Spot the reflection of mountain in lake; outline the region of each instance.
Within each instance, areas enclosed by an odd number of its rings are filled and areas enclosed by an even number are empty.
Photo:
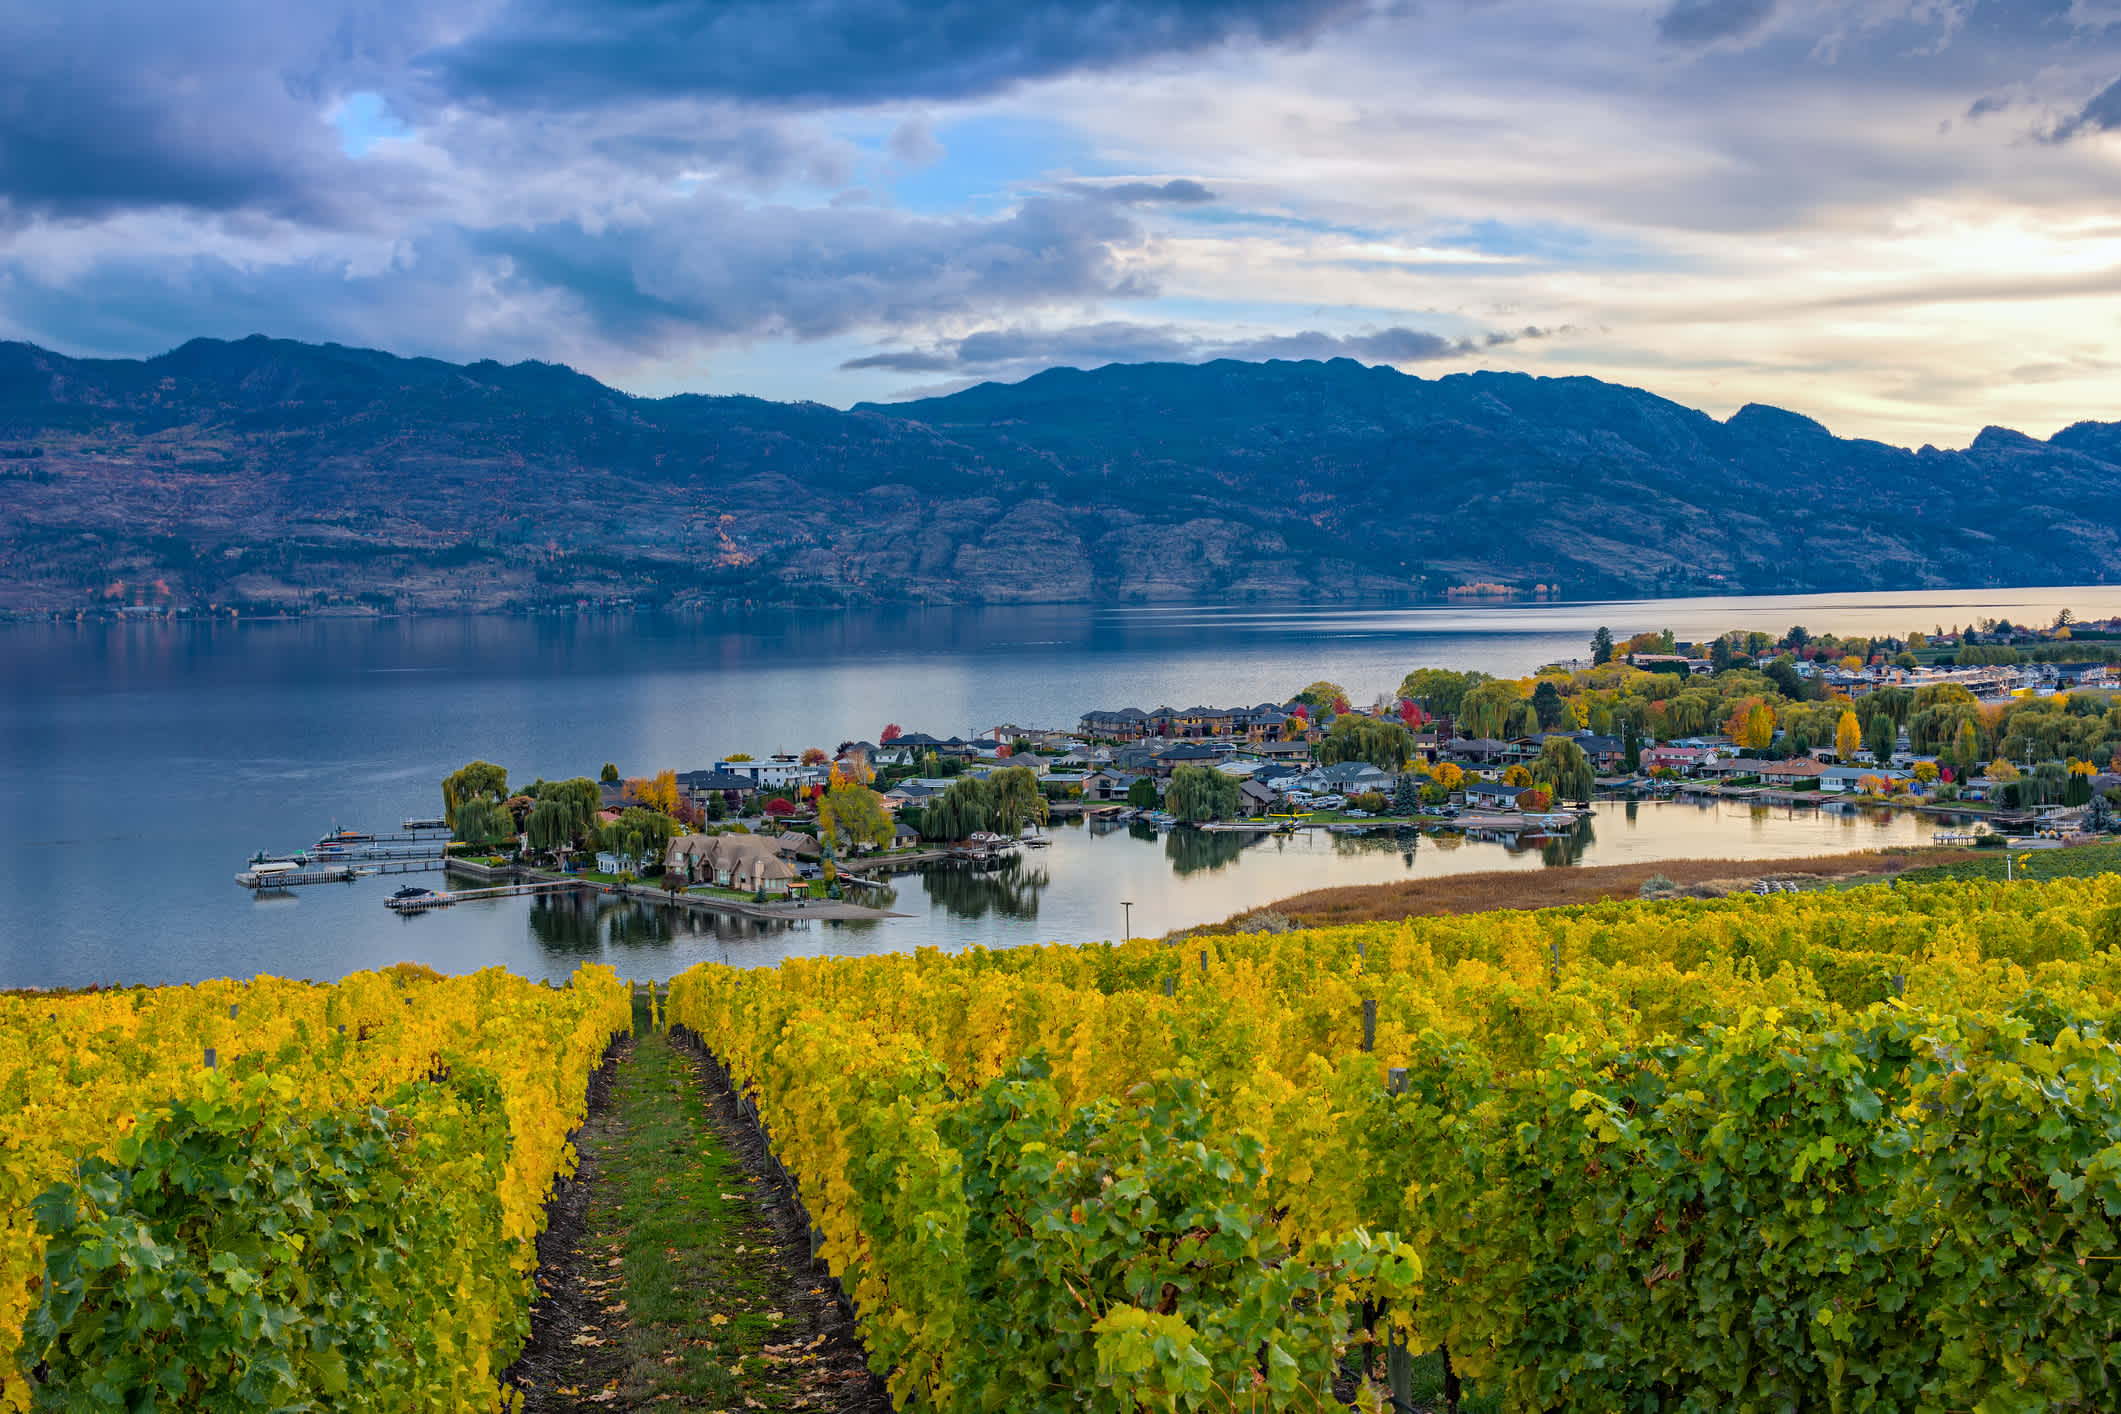
[[[1051,880],[1045,867],[1028,865],[1020,856],[1007,856],[991,867],[978,868],[959,865],[929,867],[921,872],[930,899],[954,918],[977,919],[992,914],[1007,918],[1033,919],[1038,916],[1039,897]]]
[[[1201,871],[1220,869],[1237,861],[1251,836],[1236,832],[1213,832],[1184,827],[1170,829],[1165,841],[1165,853],[1177,875],[1183,876]]]

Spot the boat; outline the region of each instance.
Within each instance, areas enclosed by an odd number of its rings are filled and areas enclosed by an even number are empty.
[[[427,888],[415,886],[406,886],[396,891],[392,896],[392,900],[400,901],[431,896],[435,892]]]
[[[292,860],[273,860],[252,863],[249,872],[260,877],[269,877],[298,871],[303,865]]]
[[[401,829],[410,832],[433,831],[445,830],[449,828],[447,820],[439,817],[429,817],[425,818],[407,818],[401,822]]]
[[[374,843],[374,835],[348,830],[339,830],[320,838],[314,847],[320,849],[370,844]]]

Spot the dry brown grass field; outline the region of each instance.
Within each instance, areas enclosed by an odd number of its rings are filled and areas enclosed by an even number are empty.
[[[1959,863],[1980,857],[1966,850],[1921,849],[1868,852],[1770,861],[1715,859],[1463,874],[1311,891],[1269,906],[1299,925],[1313,927],[1503,909],[1531,909],[1640,897],[1644,883],[1659,874],[1670,880],[1680,896],[1712,897],[1752,887],[1760,880],[1792,881],[1804,886],[1859,877],[1887,877],[1912,868]]]

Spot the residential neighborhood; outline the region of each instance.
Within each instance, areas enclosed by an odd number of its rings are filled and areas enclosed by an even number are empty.
[[[2110,830],[2120,816],[2121,623],[2073,624],[2065,614],[2044,630],[1985,624],[1891,640],[1733,632],[1706,643],[1679,643],[1669,632],[1594,636],[1589,660],[1551,665],[1522,680],[1433,667],[1409,671],[1399,689],[1358,708],[1339,684],[1317,681],[1282,700],[1251,704],[1092,708],[1068,726],[1005,722],[962,736],[883,725],[875,738],[766,753],[733,750],[705,764],[629,778],[607,762],[600,777],[508,790],[501,768],[473,762],[445,790],[457,839],[542,859],[563,873],[657,878],[674,893],[750,899],[830,897],[882,870],[944,860],[986,860],[1043,843],[1042,830],[1056,816],[1233,831],[1363,830],[1387,823],[1515,841],[1569,834],[1598,799],[1717,798],[1787,808],[1912,810],[1937,815],[1941,827],[2074,840]]]

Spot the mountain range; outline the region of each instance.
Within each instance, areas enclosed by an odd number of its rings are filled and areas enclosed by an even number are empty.
[[[1836,438],[1810,418],[1754,403],[1722,421],[1644,391],[1591,379],[1479,371],[1426,379],[1354,362],[1217,362],[1064,369],[921,401],[838,409],[733,396],[633,397],[559,365],[450,362],[255,337],[196,341],[149,360],[73,359],[22,343],[0,343],[0,609],[34,613],[94,606],[484,610],[616,599],[673,605],[1433,599],[1477,585],[1575,598],[2107,582],[2121,571],[2121,423],[2080,422],[2045,441],[1993,426],[1960,451]]]

